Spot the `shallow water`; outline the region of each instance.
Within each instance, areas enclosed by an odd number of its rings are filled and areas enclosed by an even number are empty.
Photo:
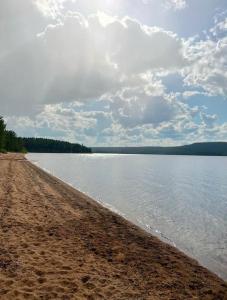
[[[158,236],[165,241],[174,245],[196,259],[202,264],[223,278],[227,280],[227,157],[176,156],[101,154],[28,154],[27,157],[41,167],[78,189],[89,195],[106,206],[117,212],[146,230]]]

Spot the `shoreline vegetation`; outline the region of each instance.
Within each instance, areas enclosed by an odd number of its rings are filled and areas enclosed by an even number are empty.
[[[23,144],[25,148],[28,152],[35,153],[91,153],[91,149],[83,145],[81,145],[77,143],[71,143],[63,141],[56,140],[43,138],[21,138]]]
[[[170,155],[191,155],[214,156],[227,156],[227,142],[200,142],[202,143],[197,143],[186,145],[181,146],[163,147],[143,146],[145,147],[92,147],[92,152],[95,153],[129,154],[147,154]]]
[[[20,152],[25,153],[26,151],[24,147],[20,138],[18,138],[15,132],[11,130],[7,130],[6,127],[6,125],[3,118],[0,115],[0,153],[6,153],[7,151],[12,152]]]
[[[24,154],[0,154],[0,217],[0,299],[12,299],[123,299],[138,300],[177,299],[225,300],[227,296],[227,283],[211,272],[172,246],[166,244],[115,213],[103,207],[92,199],[49,174],[25,159]]]
[[[6,129],[6,125],[3,118],[0,115],[0,153],[13,152],[19,152],[24,153],[28,152],[45,153],[91,153],[91,149],[83,145],[76,143],[71,143],[63,141],[51,139],[43,138],[34,138],[36,137],[26,138],[18,137],[14,131]]]

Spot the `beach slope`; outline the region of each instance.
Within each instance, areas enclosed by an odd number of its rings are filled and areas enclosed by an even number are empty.
[[[131,299],[188,299],[209,299],[220,300],[227,299],[227,286],[225,282],[190,258],[171,246],[164,243],[112,212],[101,206],[93,200],[54,177],[49,175],[25,159],[23,155],[13,154],[0,155],[0,299]]]

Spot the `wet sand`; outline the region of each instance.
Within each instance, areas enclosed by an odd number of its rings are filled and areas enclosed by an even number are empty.
[[[131,299],[188,299],[204,299],[227,300],[227,284],[211,272],[201,266],[195,261],[173,247],[168,245],[100,205],[93,200],[54,177],[49,175],[25,159],[22,155],[14,154],[0,155],[0,299]]]

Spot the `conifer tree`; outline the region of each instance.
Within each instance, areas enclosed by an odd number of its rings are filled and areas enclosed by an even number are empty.
[[[4,147],[5,139],[5,130],[6,126],[4,121],[2,117],[0,115],[0,151],[3,151]]]

